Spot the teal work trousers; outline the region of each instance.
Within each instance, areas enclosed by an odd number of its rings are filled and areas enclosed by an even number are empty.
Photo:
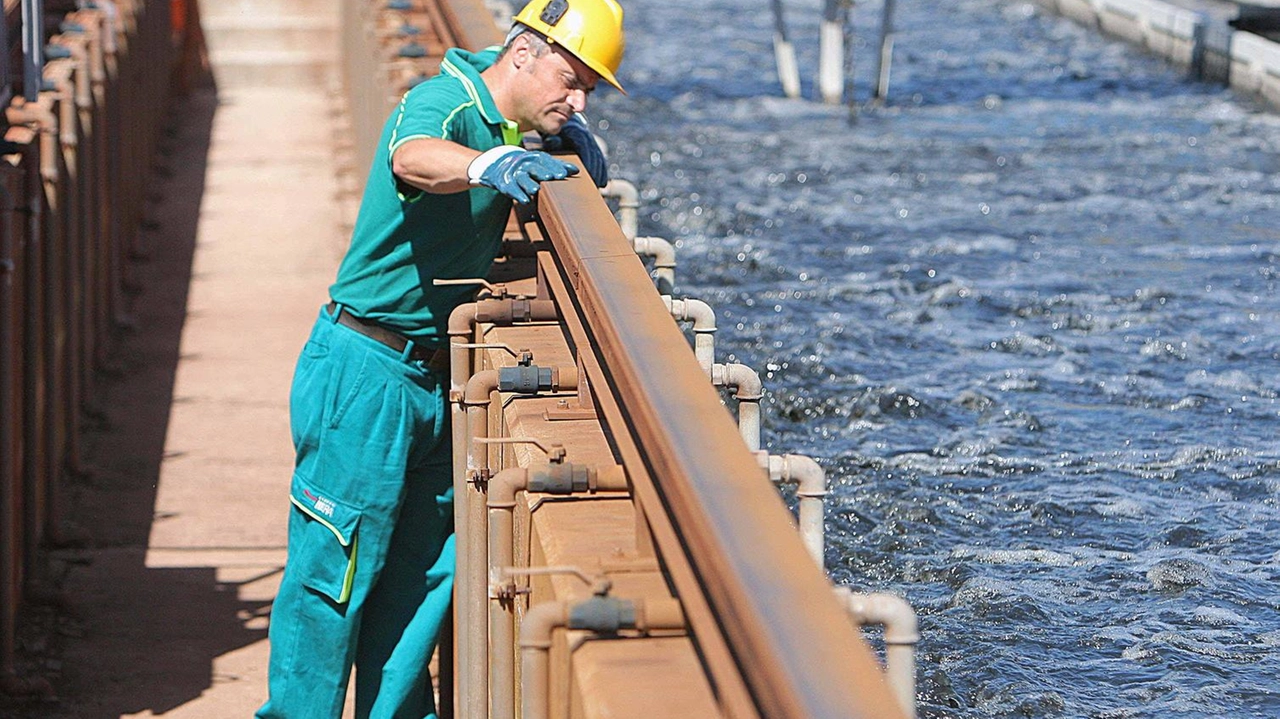
[[[297,458],[290,494],[287,561],[270,619],[269,699],[256,715],[261,719],[340,719],[351,670],[355,666],[356,716],[362,719],[419,719],[436,716],[428,664],[450,604],[454,570],[450,441],[445,396],[447,379],[409,356],[412,346],[401,353],[343,326],[323,308],[296,367],[290,401],[291,427]]]

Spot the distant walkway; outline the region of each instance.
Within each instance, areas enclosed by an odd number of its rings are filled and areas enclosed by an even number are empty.
[[[101,382],[102,426],[88,434],[86,460],[93,474],[76,484],[76,520],[89,532],[91,548],[64,553],[66,577],[63,587],[78,618],[65,645],[57,705],[49,705],[49,716],[106,719],[163,715],[177,719],[248,717],[265,698],[267,614],[283,567],[292,454],[286,410],[293,365],[331,280],[346,239],[334,166],[335,101],[326,82],[298,82],[236,69],[218,91],[200,90],[177,104],[151,214],[157,225],[145,233],[146,256],[132,268],[134,329],[117,342],[115,375]],[[261,9],[247,0],[205,4],[206,28],[216,49],[215,27],[235,26],[240,16],[261,26]],[[252,29],[235,37],[237,61],[253,63]]]

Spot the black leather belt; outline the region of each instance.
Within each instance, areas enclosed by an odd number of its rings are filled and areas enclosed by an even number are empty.
[[[338,303],[332,301],[326,306],[330,314],[337,314],[336,322],[370,338],[402,354],[410,340],[402,335],[387,329],[373,322],[354,316],[344,306],[340,313]],[[415,344],[409,355],[409,359],[424,362],[433,370],[439,372],[447,372],[449,365],[449,349],[437,349]]]

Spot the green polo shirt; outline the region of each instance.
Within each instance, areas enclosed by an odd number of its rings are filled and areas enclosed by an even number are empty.
[[[454,307],[470,299],[475,287],[433,286],[433,279],[484,278],[499,250],[512,200],[493,190],[481,187],[451,194],[429,194],[399,181],[391,171],[391,156],[402,144],[417,138],[441,138],[482,152],[504,144],[520,144],[516,125],[502,117],[479,74],[493,63],[500,49],[494,46],[476,54],[453,48],[446,53],[438,75],[408,90],[384,127],[368,179],[350,245],[329,295],[356,316],[371,320],[431,347],[447,344],[447,320]]]

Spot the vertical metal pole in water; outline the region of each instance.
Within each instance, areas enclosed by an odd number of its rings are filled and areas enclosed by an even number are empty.
[[[24,97],[29,102],[33,102],[37,99],[42,83],[43,61],[43,0],[22,0],[24,79]]]
[[[779,78],[786,96],[792,98],[798,97],[800,93],[800,86],[798,68],[796,61],[794,48],[788,39],[783,11],[782,0],[771,0],[775,22],[774,46],[775,56]]]
[[[845,0],[825,0],[823,17],[820,28],[819,87],[821,98],[826,104],[837,104],[841,103],[844,81],[844,33],[843,29],[846,11]]]
[[[845,9],[844,38],[845,56],[843,60],[846,68],[844,89],[846,93],[849,112],[848,120],[851,124],[857,120],[858,107],[854,80],[856,67],[855,60],[856,35],[852,16],[856,0],[846,0]]]
[[[880,104],[887,98],[893,42],[893,28],[892,19],[894,10],[895,0],[884,0],[884,4],[881,31],[880,52],[878,57],[877,76],[875,95],[873,102]]]

